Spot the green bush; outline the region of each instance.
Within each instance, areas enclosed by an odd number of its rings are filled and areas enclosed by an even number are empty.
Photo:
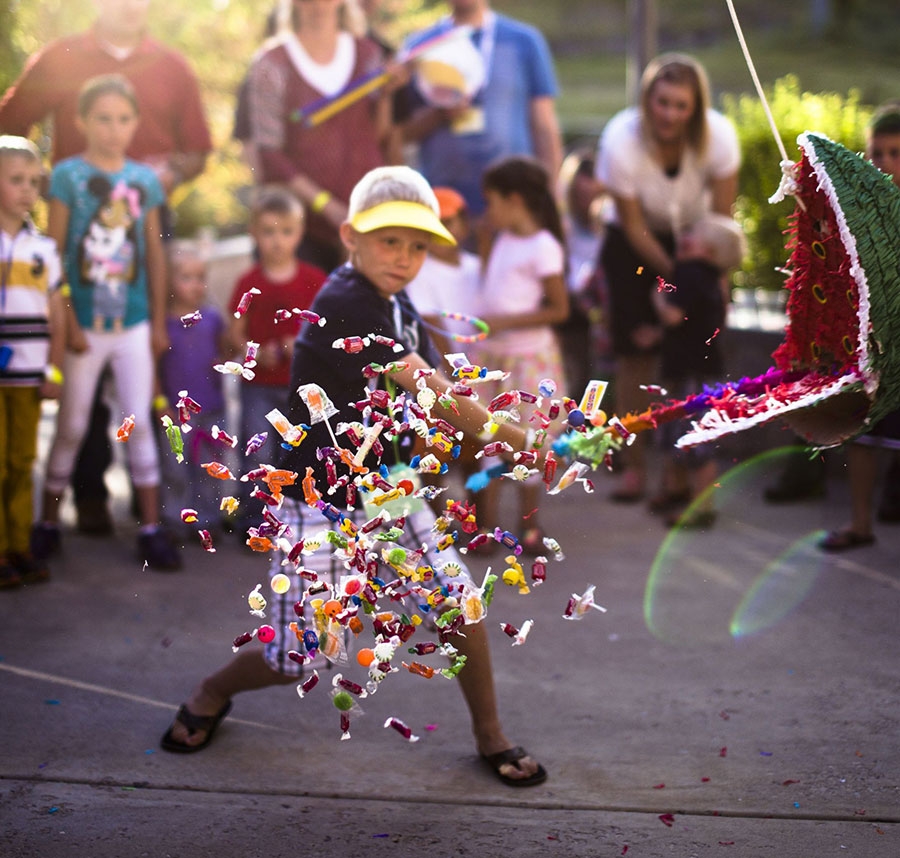
[[[780,270],[788,258],[784,235],[793,206],[792,198],[771,205],[767,199],[777,190],[780,180],[780,155],[761,102],[756,95],[746,94],[739,96],[727,95],[723,97],[723,109],[736,125],[742,152],[736,218],[742,223],[748,240],[749,252],[742,271],[734,276],[735,285],[750,288],[781,289],[785,280]],[[791,160],[800,159],[796,139],[803,131],[815,131],[841,143],[853,151],[863,151],[865,143],[865,129],[873,110],[860,104],[858,91],[852,90],[847,94],[802,92],[796,77],[789,75],[778,80],[766,94],[775,122]]]

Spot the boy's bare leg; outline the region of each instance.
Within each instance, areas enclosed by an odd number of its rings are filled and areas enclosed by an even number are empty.
[[[220,670],[203,680],[191,693],[184,704],[189,712],[198,716],[213,716],[220,712],[227,701],[240,692],[254,690],[274,685],[296,683],[299,678],[273,671],[265,661],[262,650],[250,650],[240,653]],[[191,746],[201,743],[206,737],[206,731],[200,730],[191,735],[184,725],[177,721],[172,725],[172,740]]]
[[[878,450],[873,447],[860,444],[851,444],[848,449],[848,474],[851,499],[851,521],[849,529],[853,534],[864,537],[871,536],[873,528],[873,497],[878,475]]]
[[[159,485],[149,486],[135,487],[135,493],[137,497],[141,524],[144,525],[159,524]]]
[[[463,626],[465,637],[456,634],[450,642],[468,659],[457,677],[471,718],[472,728],[479,753],[486,756],[506,750],[515,746],[503,733],[498,714],[488,641],[484,623]],[[506,764],[500,767],[500,774],[511,779],[525,778],[538,771],[538,763],[529,755],[514,764]]]

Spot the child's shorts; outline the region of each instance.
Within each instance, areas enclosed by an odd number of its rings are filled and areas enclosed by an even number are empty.
[[[280,550],[271,553],[269,572],[270,578],[279,572],[286,573],[291,581],[290,590],[280,595],[273,593],[266,582],[261,589],[268,602],[266,622],[274,626],[275,639],[265,646],[265,658],[271,668],[281,673],[299,677],[304,675],[304,667],[287,657],[291,650],[303,650],[290,626],[292,622],[302,629],[311,621],[309,606],[305,606],[303,616],[298,616],[294,608],[311,582],[294,573],[294,564],[281,565],[286,556]],[[398,545],[409,550],[419,550],[428,545],[421,562],[435,568],[434,578],[426,586],[433,588],[453,583],[457,585],[472,580],[460,555],[452,545],[438,553],[433,546],[436,541],[432,528],[436,520],[435,514],[427,507],[407,517],[402,536],[397,543],[383,542],[376,545],[388,547]],[[301,501],[286,498],[277,514],[280,520],[291,527],[291,544],[301,539],[309,539],[330,529],[336,529],[320,510]],[[301,557],[301,567],[316,572],[321,581],[337,586],[342,575],[354,574],[343,560],[336,555],[333,546],[323,538],[321,546],[316,552]],[[356,511],[341,510],[358,527],[366,521],[366,514],[360,506]],[[402,605],[402,610],[411,613],[418,611],[432,617],[434,612],[425,612],[410,596]],[[459,567],[459,574],[450,577],[440,571],[448,563]],[[379,573],[396,577],[393,571],[382,562]],[[397,609],[397,604],[385,598],[384,609]],[[353,636],[345,634],[345,641]]]

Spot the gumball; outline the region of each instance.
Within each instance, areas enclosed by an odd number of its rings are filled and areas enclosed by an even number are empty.
[[[585,416],[583,412],[576,408],[568,412],[567,419],[568,424],[573,428],[577,428],[585,424]]]
[[[397,547],[388,552],[387,558],[387,562],[392,565],[398,565],[403,563],[406,558],[406,552],[404,549]]]
[[[282,595],[290,589],[290,579],[285,573],[277,573],[272,577],[270,582],[271,590],[278,595]]]
[[[334,694],[332,700],[335,707],[343,712],[349,711],[354,706],[354,700],[350,693],[343,691],[339,691]]]
[[[325,602],[322,609],[325,615],[332,619],[343,610],[343,606],[339,600],[332,599]]]
[[[261,643],[269,643],[273,641],[275,637],[275,629],[270,625],[263,625],[258,628],[257,637]]]

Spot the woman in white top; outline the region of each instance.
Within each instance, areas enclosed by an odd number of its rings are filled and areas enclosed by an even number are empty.
[[[605,184],[613,200],[600,259],[607,281],[610,298],[610,327],[616,363],[617,410],[621,413],[642,410],[649,404],[639,385],[654,382],[657,374],[657,348],[662,332],[650,298],[659,277],[670,278],[673,269],[675,244],[679,235],[710,211],[730,216],[736,193],[740,154],[736,133],[727,118],[709,108],[709,84],[703,67],[693,58],[679,54],[663,54],[646,67],[641,83],[640,106],[619,112],[606,126],[598,150],[597,178]],[[629,502],[641,499],[645,488],[645,437],[640,435],[636,443],[623,451],[626,466],[613,500]]]

